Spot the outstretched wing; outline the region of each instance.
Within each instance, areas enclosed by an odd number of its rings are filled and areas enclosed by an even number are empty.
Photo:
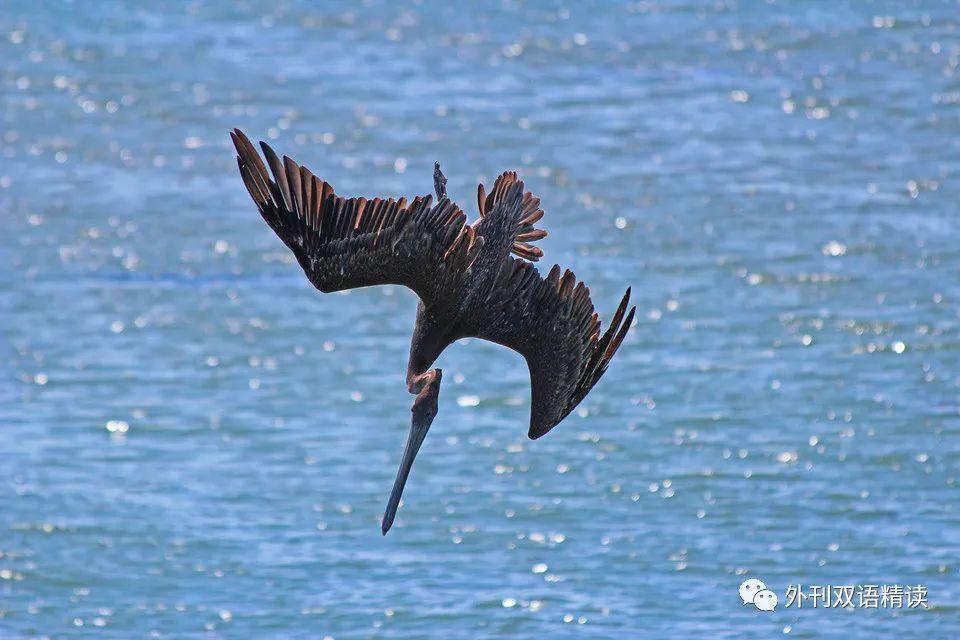
[[[519,228],[514,239],[511,249],[512,253],[533,262],[538,261],[543,255],[543,250],[531,243],[548,236],[547,231],[534,228],[534,224],[543,217],[544,212],[540,207],[540,199],[529,192],[524,192],[520,204],[522,215]],[[478,209],[481,220],[498,206],[506,197],[511,186],[515,183],[520,182],[516,172],[511,171],[502,173],[496,180],[492,190],[488,195],[483,184],[478,185]]]
[[[473,262],[483,241],[466,222],[466,216],[453,202],[444,197],[431,207],[432,196],[417,197],[412,201],[375,198],[345,198],[335,194],[332,187],[286,156],[280,159],[267,143],[260,142],[266,160],[265,164],[248,138],[238,128],[231,133],[243,182],[265,221],[291,250],[315,287],[326,292],[383,284],[397,284],[409,287],[428,305],[460,278]]]
[[[531,376],[531,413],[529,437],[534,440],[548,432],[574,409],[601,377],[623,340],[633,320],[635,307],[626,312],[630,296],[630,288],[625,294],[606,331],[601,336],[601,324],[590,297],[589,289],[568,270],[561,276],[561,268],[556,264],[544,280],[531,263],[509,257],[498,277],[498,282],[486,303],[476,336],[513,349],[525,357]]]

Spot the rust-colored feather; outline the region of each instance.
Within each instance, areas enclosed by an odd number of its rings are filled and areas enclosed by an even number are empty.
[[[260,189],[248,168],[243,164],[242,160],[238,157],[238,164],[243,182],[248,191],[258,208],[262,214],[266,201],[264,195],[260,193]]]
[[[299,168],[295,162],[287,156],[283,156],[283,160],[286,177],[289,190],[292,197],[293,210],[299,215],[304,211],[303,207]]]
[[[301,166],[299,169],[299,174],[301,193],[301,198],[303,216],[309,227],[312,211],[312,179],[313,177],[305,167]]]
[[[252,143],[243,132],[238,129],[234,129],[231,136],[243,164],[249,168],[252,178],[259,188],[260,192],[267,198],[272,198],[267,169]]]
[[[479,216],[481,217],[485,216],[486,212],[486,197],[484,185],[482,183],[478,185],[478,191],[477,195]]]
[[[260,144],[274,177],[274,180],[278,187],[285,208],[289,211],[293,211],[293,202],[284,170],[281,161],[271,147],[262,141]]]
[[[520,233],[516,236],[517,240],[523,242],[532,242],[544,238],[549,234],[546,230],[535,229],[527,232]]]
[[[525,225],[532,225],[540,220],[544,215],[544,211],[541,209],[537,209],[532,213],[521,221]]]
[[[558,292],[560,300],[566,299],[572,292],[576,279],[572,271],[566,270],[560,284]]]

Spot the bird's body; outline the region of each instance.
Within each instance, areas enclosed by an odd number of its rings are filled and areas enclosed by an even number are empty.
[[[236,129],[232,134],[241,175],[262,216],[294,254],[315,288],[327,292],[383,284],[406,285],[420,297],[412,340],[407,373],[408,389],[415,394],[411,431],[383,523],[383,533],[390,529],[411,464],[435,416],[442,371],[430,368],[446,347],[462,337],[478,337],[509,347],[524,356],[530,369],[532,392],[529,436],[535,439],[546,433],[573,409],[600,378],[629,329],[635,309],[626,314],[629,290],[603,335],[586,286],[556,265],[544,279],[532,264],[543,252],[531,243],[547,235],[533,226],[543,215],[538,199],[524,190],[515,173],[502,173],[488,196],[481,184],[478,191],[479,220],[470,225],[457,205],[444,196],[446,179],[436,164],[434,178],[438,201],[431,207],[431,195],[406,200],[346,198],[336,195],[330,186],[287,157],[280,160],[268,145],[261,143],[266,165],[243,133]]]

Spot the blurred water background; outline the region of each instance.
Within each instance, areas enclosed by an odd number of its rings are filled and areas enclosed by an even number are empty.
[[[960,294],[957,202],[960,195],[960,10],[955,2],[806,3],[691,1],[622,3],[291,3],[0,3],[0,332],[0,637],[197,638],[647,637],[948,638],[960,633],[958,466],[960,459]],[[441,409],[414,470],[395,529],[382,539],[378,525],[410,417],[403,377],[416,299],[400,287],[319,296],[258,216],[239,180],[227,132],[236,125],[308,165],[343,193],[409,195],[431,192],[432,161],[442,161],[450,192],[474,217],[476,183],[517,168],[547,210],[544,267],[560,262],[588,282],[604,319],[631,283],[640,315],[608,374],[575,413],[543,440],[527,442],[528,376],[520,356],[477,340],[445,352]],[[782,607],[787,585],[924,584],[930,607],[848,611]],[[781,607],[768,615],[740,604],[736,588],[747,575],[761,578],[781,596]]]

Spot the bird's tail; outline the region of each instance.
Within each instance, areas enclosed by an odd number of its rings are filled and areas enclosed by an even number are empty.
[[[490,194],[486,194],[484,184],[478,185],[478,207],[481,218],[493,215],[504,215],[510,218],[507,222],[512,243],[511,252],[518,256],[534,262],[538,261],[543,255],[543,250],[531,243],[546,236],[547,231],[533,227],[543,216],[544,212],[540,207],[540,200],[531,193],[523,191],[523,185],[516,172],[503,172],[496,180]],[[523,194],[516,206],[498,207],[505,203],[509,204],[509,195],[514,194],[514,189]]]

